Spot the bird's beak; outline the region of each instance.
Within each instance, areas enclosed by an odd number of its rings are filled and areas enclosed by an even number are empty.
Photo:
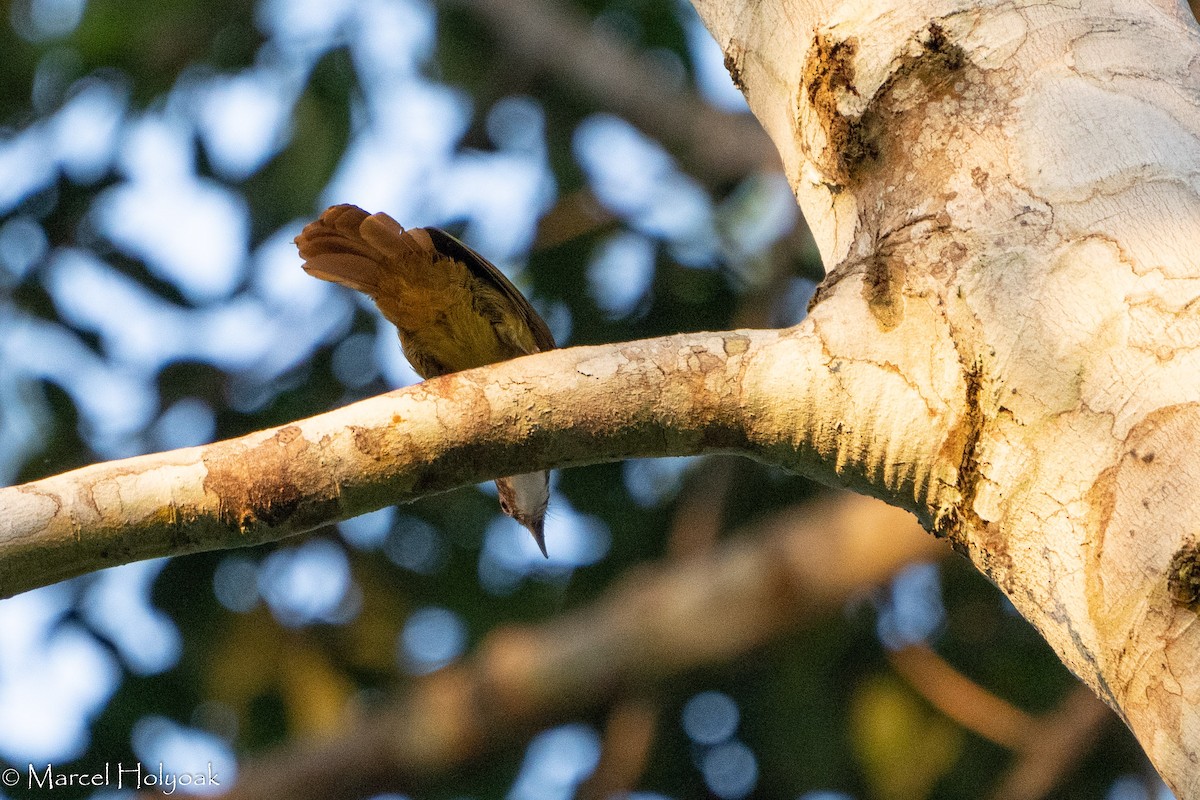
[[[544,530],[544,517],[539,517],[524,525],[530,532],[544,557],[548,559],[548,551],[545,543]]]

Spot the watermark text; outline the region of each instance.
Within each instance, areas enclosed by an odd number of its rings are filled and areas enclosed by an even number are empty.
[[[51,764],[39,765],[29,764],[23,769],[12,767],[0,771],[0,784],[8,788],[20,787],[31,791],[40,790],[51,792],[75,787],[125,789],[137,791],[150,790],[169,795],[181,788],[190,793],[197,791],[207,793],[214,787],[221,788],[221,779],[210,761],[203,771],[184,772],[168,769],[161,763],[151,766],[136,762],[108,762],[93,770],[63,769]]]

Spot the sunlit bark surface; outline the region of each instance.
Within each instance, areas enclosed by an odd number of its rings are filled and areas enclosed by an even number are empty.
[[[1179,797],[1200,797],[1200,626],[1196,626],[1200,503],[1200,196],[1200,35],[1186,7],[1176,3],[846,2],[698,0],[696,4],[726,53],[726,62],[777,146],[830,273],[809,323],[860,404],[871,396],[863,373],[885,370],[935,416],[942,402],[957,410],[959,437],[913,461],[883,386],[875,428],[848,454],[844,430],[838,455],[874,485],[907,495],[909,481],[928,518],[1002,588],[1072,669],[1121,713]]]

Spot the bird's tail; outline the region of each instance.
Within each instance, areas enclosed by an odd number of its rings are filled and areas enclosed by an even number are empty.
[[[295,241],[305,262],[302,268],[314,277],[342,284],[378,299],[382,291],[396,291],[395,279],[410,284],[419,284],[429,279],[428,268],[431,247],[425,247],[414,235],[385,213],[370,214],[355,205],[342,204],[330,207],[318,219],[306,226]]]
[[[404,333],[425,329],[467,291],[465,268],[453,260],[440,257],[427,231],[422,228],[407,230],[386,213],[370,214],[354,205],[337,205],[329,208],[315,221],[306,226],[296,241],[306,271],[315,277],[342,284],[369,295],[387,318]]]

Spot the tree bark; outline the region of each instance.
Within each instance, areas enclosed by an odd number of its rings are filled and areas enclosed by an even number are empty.
[[[689,334],[618,345],[557,350],[431,380],[288,425],[205,446],[104,463],[0,491],[0,597],[101,568],[161,556],[257,544],[451,488],[552,465],[565,466],[635,457],[738,451],[837,483],[891,496],[894,503],[914,510],[933,484],[921,469],[958,427],[942,423],[950,408],[939,396],[923,400],[909,381],[888,365],[836,363],[817,329]],[[954,393],[957,370],[946,368],[924,378],[947,398]],[[902,460],[902,468],[882,467],[886,456]],[[874,415],[887,417],[882,430],[876,430]]]
[[[731,72],[774,141],[829,270],[810,323],[830,349],[830,368],[848,362],[892,369],[922,400],[943,399],[955,412],[942,417],[957,428],[926,470],[891,451],[895,439],[879,417],[873,427],[884,451],[866,454],[861,468],[871,484],[899,492],[890,477],[907,468],[929,476],[916,494],[929,520],[1001,587],[1071,668],[1122,715],[1179,797],[1200,797],[1200,545],[1200,347],[1200,34],[1181,3],[1063,3],[695,0],[723,50]],[[926,377],[949,365],[956,372],[937,388]],[[865,384],[849,392],[862,401]]]

